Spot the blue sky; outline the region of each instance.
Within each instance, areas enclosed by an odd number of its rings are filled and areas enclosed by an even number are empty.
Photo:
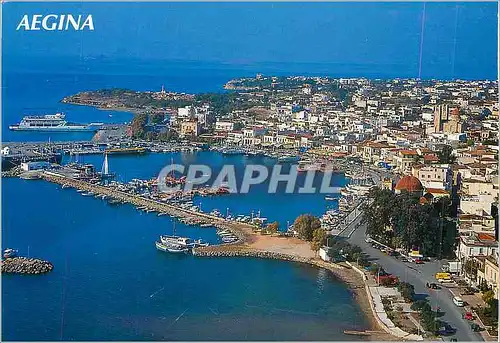
[[[64,60],[69,65],[81,63],[104,63],[111,60],[190,61],[211,62],[234,65],[257,64],[330,64],[374,66],[378,68],[400,68],[418,77],[423,3],[75,3],[47,3],[43,4],[7,3],[3,5],[3,46],[6,69],[11,65],[42,65],[48,61]],[[422,58],[422,77],[432,77],[437,70],[456,77],[481,78],[496,78],[497,64],[497,3],[426,3]],[[46,14],[50,13],[92,14],[96,31],[76,32],[46,32],[14,31],[23,14]]]

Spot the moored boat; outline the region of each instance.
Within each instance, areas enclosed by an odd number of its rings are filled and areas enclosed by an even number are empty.
[[[4,250],[3,254],[4,258],[9,258],[16,257],[18,252],[19,251],[14,249],[8,248]]]
[[[178,245],[170,244],[165,244],[159,241],[156,241],[155,244],[157,249],[161,251],[172,253],[185,253],[189,252],[190,249],[188,248],[182,247]]]

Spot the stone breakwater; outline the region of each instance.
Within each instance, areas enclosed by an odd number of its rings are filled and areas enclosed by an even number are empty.
[[[49,272],[53,270],[53,266],[50,262],[35,258],[17,257],[12,258],[7,258],[1,262],[1,272],[11,274],[41,274]]]
[[[228,246],[225,250],[221,245],[219,249],[214,249],[213,247],[203,248],[197,248],[193,249],[193,255],[199,257],[250,257],[272,259],[282,260],[291,262],[310,263],[313,261],[309,258],[307,258],[296,256],[280,253],[242,248],[235,247],[235,249],[230,249]]]

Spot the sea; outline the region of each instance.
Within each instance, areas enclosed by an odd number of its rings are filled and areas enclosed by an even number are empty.
[[[22,341],[45,340],[340,340],[352,340],[360,338],[343,334],[343,330],[363,330],[368,328],[368,322],[346,285],[325,270],[296,263],[252,258],[199,258],[166,254],[156,250],[154,244],[159,235],[175,233],[215,244],[218,240],[214,229],[186,226],[165,216],[142,212],[129,205],[110,205],[101,199],[83,196],[75,191],[42,181],[8,178],[2,180],[2,248],[16,248],[21,255],[45,259],[53,262],[54,270],[46,275],[32,276],[2,275],[2,339]],[[62,74],[42,73],[4,74],[2,132],[4,146],[10,141],[51,141],[91,139],[86,133],[36,133],[10,132],[7,127],[29,113],[44,113],[65,112],[69,120],[77,122],[128,122],[132,114],[59,103],[62,97],[79,91],[115,87],[148,90],[160,89],[163,83],[167,89],[189,92],[222,91],[222,85],[229,79],[238,75],[237,71],[200,72],[198,76],[176,69],[172,75],[125,75],[98,73]],[[205,211],[216,209],[233,215],[257,213],[271,221],[278,221],[282,230],[299,215],[305,213],[320,215],[338,204],[324,199],[324,194],[286,194],[282,183],[275,194],[267,194],[267,184],[251,187],[250,193],[195,198],[193,202]],[[225,163],[234,165],[240,183],[243,169],[247,164],[262,164],[271,168],[277,161],[266,157],[224,156],[216,152],[201,151],[193,153],[152,153],[141,156],[109,156],[109,167],[120,181],[156,178],[161,169],[172,162],[186,164],[207,164],[217,173]],[[104,157],[99,155],[80,156],[80,162],[91,163],[100,169]],[[332,185],[342,186],[347,182],[341,173],[332,179]]]

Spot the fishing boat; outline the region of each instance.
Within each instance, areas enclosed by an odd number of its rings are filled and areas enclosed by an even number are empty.
[[[156,241],[155,244],[157,249],[161,251],[172,253],[180,254],[181,253],[185,253],[189,252],[189,248],[185,248],[177,245],[169,244],[163,244],[162,242],[158,241]]]
[[[298,165],[297,170],[299,172],[318,171],[322,171],[322,165],[321,163],[317,163],[310,161],[300,161]]]
[[[339,198],[335,196],[325,196],[325,200],[330,200],[328,201],[336,200]]]
[[[227,155],[233,155],[244,154],[245,152],[244,150],[240,149],[223,149],[221,152],[222,154]]]
[[[286,155],[278,157],[278,162],[284,163],[291,162],[296,162],[300,160],[300,157],[295,155]]]
[[[12,258],[17,256],[18,250],[8,248],[4,250],[3,254],[4,258]]]
[[[205,247],[209,246],[209,243],[207,242],[202,242],[201,239],[197,239],[199,240],[195,240],[194,243],[195,247]]]
[[[183,247],[189,248],[193,248],[194,242],[192,242],[190,238],[183,237],[172,235],[174,236],[165,235],[161,235],[160,238],[161,243],[165,244],[176,245]]]

